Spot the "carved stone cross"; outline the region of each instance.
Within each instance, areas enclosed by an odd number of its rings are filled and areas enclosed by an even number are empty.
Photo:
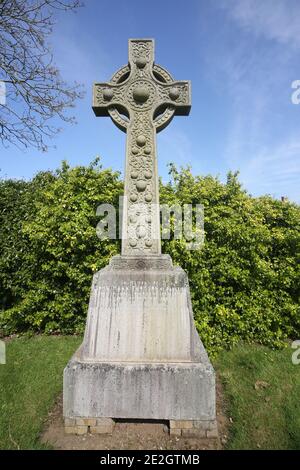
[[[127,134],[125,180],[122,232],[122,255],[161,255],[160,233],[159,196],[156,150],[156,133],[165,128],[170,122],[174,115],[188,115],[191,107],[191,87],[189,81],[174,81],[170,74],[161,66],[154,64],[154,40],[142,39],[130,39],[129,44],[129,63],[114,74],[109,83],[95,83],[93,90],[93,110],[97,116],[110,116],[114,123]]]

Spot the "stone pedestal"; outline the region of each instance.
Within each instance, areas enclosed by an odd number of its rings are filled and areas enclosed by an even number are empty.
[[[90,300],[85,334],[83,342],[66,367],[64,373],[64,415],[69,424],[68,428],[70,433],[70,422],[77,423],[82,419],[115,418],[169,420],[171,433],[178,435],[194,434],[197,430],[208,437],[215,437],[215,376],[214,371],[194,326],[187,275],[180,267],[174,267],[168,255],[147,257],[119,256],[112,258],[110,265],[94,275]]]

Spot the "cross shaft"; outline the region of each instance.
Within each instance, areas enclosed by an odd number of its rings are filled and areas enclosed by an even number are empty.
[[[188,115],[191,107],[191,89],[189,81],[174,81],[169,73],[163,68],[154,63],[154,41],[145,39],[137,40],[131,39],[129,43],[129,63],[113,75],[110,83],[95,83],[93,90],[93,110],[97,116],[110,116],[116,125],[127,134],[125,180],[122,229],[122,255],[161,255],[160,232],[158,179],[156,149],[156,133],[166,127],[175,115]]]

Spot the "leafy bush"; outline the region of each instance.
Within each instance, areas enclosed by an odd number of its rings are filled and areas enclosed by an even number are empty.
[[[169,183],[160,187],[160,203],[171,204],[203,203],[205,211],[205,244],[199,251],[189,251],[184,240],[163,240],[163,250],[172,256],[174,262],[188,271],[196,326],[207,348],[212,352],[231,346],[242,340],[278,347],[288,338],[298,338],[300,333],[299,281],[300,209],[296,204],[274,200],[268,196],[253,198],[240,186],[237,175],[229,172],[226,185],[211,176],[193,176],[189,169],[178,170],[171,165]],[[111,203],[118,207],[118,198],[124,189],[117,173],[103,169],[95,162],[88,167],[69,168],[65,162],[57,172],[40,173],[30,182],[5,180],[0,182],[0,216],[1,220],[0,243],[2,256],[0,266],[0,300],[2,307],[0,326],[4,334],[27,330],[68,333],[82,330],[84,326],[92,274],[106,265],[111,256],[120,251],[119,241],[99,241],[95,230],[98,220],[96,209],[100,203]]]
[[[71,168],[64,162],[61,169],[53,173],[39,174],[26,187],[26,198],[21,199],[15,207],[9,196],[2,201],[1,210],[2,218],[5,225],[5,200],[13,213],[6,227],[6,233],[12,231],[10,248],[5,240],[5,232],[3,237],[4,258],[8,259],[11,252],[17,254],[19,263],[1,272],[1,280],[6,289],[1,296],[5,305],[5,297],[12,297],[12,293],[18,290],[18,295],[14,304],[5,308],[0,317],[0,324],[5,333],[30,329],[38,331],[67,333],[81,331],[84,324],[92,274],[106,265],[112,255],[118,253],[118,243],[98,240],[95,229],[98,221],[96,214],[96,207],[103,202],[118,205],[118,195],[122,192],[122,185],[119,180],[119,174],[108,170],[101,170],[96,161],[88,167]],[[15,185],[16,193],[21,182],[3,181],[1,194],[6,193],[6,188]],[[26,208],[23,199],[28,203]],[[17,225],[15,229],[14,222],[15,218]]]
[[[300,284],[299,270],[300,249],[300,207],[295,204],[275,200],[268,196],[257,198],[250,197],[241,187],[236,174],[229,173],[226,185],[211,176],[194,178],[189,169],[179,172],[171,166],[172,183],[161,189],[161,201],[170,204],[175,202],[195,204],[201,202],[204,206],[205,243],[201,251],[188,251],[183,241],[173,240],[164,244],[165,251],[189,273],[195,321],[200,336],[212,352],[237,343],[241,340],[260,343],[271,346],[280,346],[287,337],[300,337],[300,308],[299,304]]]

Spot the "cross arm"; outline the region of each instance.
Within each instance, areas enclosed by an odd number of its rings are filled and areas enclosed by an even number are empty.
[[[124,110],[125,114],[129,114],[128,110],[124,104],[126,101],[124,98],[124,88],[121,84],[103,83],[94,83],[93,90],[93,104],[92,108],[96,116],[109,116],[109,109],[114,108],[118,108]]]
[[[166,106],[170,106],[175,107],[175,115],[188,115],[190,111],[191,107],[191,81],[174,81],[170,83],[160,83],[157,85],[158,93],[158,98],[156,102],[156,109],[161,108]]]

